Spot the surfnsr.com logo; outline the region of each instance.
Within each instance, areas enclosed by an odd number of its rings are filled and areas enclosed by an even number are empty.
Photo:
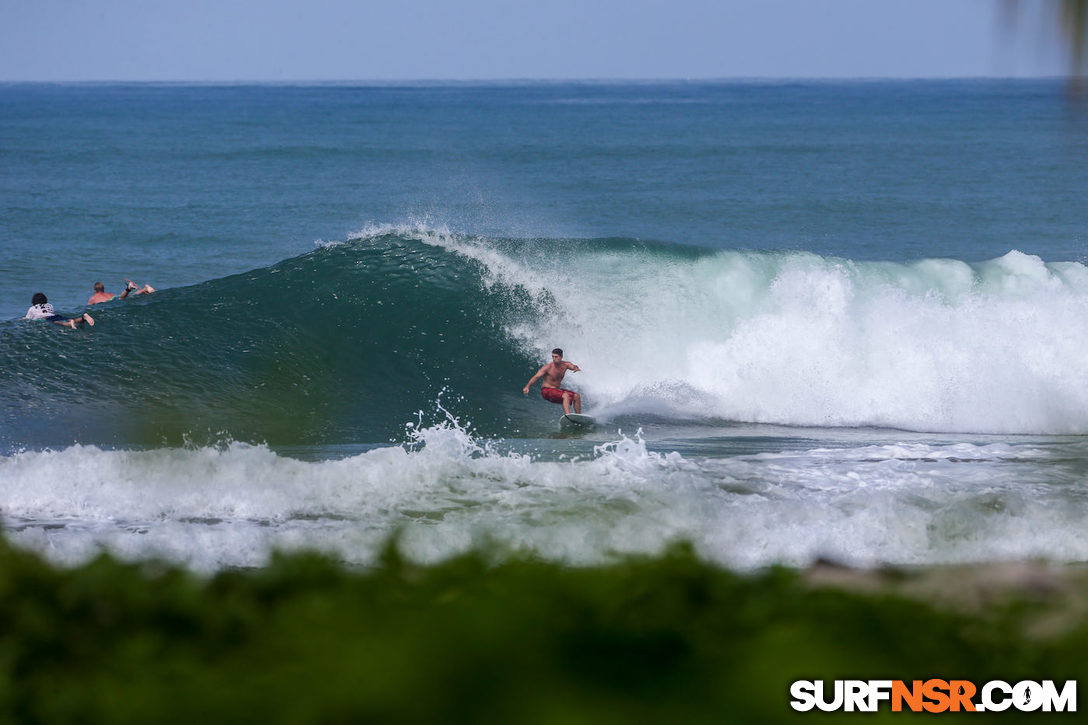
[[[890,704],[891,712],[998,712],[1013,709],[1025,712],[1076,712],[1076,680],[1067,680],[1060,688],[1053,680],[1033,681],[1027,680],[1012,684],[999,680],[990,681],[979,687],[969,680],[928,679],[908,682],[901,680],[835,680],[829,689],[823,681],[799,680],[792,683],[790,690],[792,709],[804,712],[816,709],[823,711],[875,712],[885,703]]]

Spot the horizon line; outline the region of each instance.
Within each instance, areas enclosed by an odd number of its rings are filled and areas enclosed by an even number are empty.
[[[354,86],[429,85],[474,85],[577,84],[728,83],[782,83],[811,82],[950,81],[981,80],[1006,81],[1070,81],[1076,77],[1070,75],[1000,76],[982,74],[958,76],[717,76],[695,77],[557,77],[539,78],[529,77],[487,78],[426,78],[290,79],[108,79],[0,79],[0,85],[171,85],[216,86],[264,85],[293,86]]]

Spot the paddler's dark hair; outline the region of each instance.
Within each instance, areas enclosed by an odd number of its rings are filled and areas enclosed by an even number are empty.
[[[39,292],[34,294],[31,301],[33,305],[38,305],[47,303],[47,298],[43,293]]]
[[[561,358],[563,355],[563,350],[559,348],[556,348],[552,350],[552,354],[558,354]]]
[[[99,293],[104,292],[104,286],[102,282],[96,282],[93,286],[94,291]]]

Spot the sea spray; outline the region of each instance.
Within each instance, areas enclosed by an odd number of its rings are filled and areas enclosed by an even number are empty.
[[[404,553],[419,562],[435,562],[481,546],[497,556],[517,551],[575,565],[599,563],[627,553],[654,554],[676,541],[690,541],[703,558],[747,569],[779,563],[801,566],[823,556],[857,565],[946,563],[1039,557],[1076,562],[1088,557],[1080,532],[1088,522],[1088,501],[1078,493],[1085,479],[1072,444],[1034,441],[979,444],[930,442],[809,448],[727,457],[692,457],[625,434],[584,449],[587,454],[559,460],[537,457],[511,443],[474,437],[467,422],[439,410],[436,423],[412,425],[406,444],[384,446],[336,460],[303,461],[265,447],[236,442],[214,447],[105,450],[90,446],[23,452],[0,458],[0,487],[5,529],[12,541],[64,563],[79,563],[103,549],[126,558],[162,557],[200,571],[264,564],[273,550],[319,549],[353,564],[370,565],[390,536],[397,535]]]

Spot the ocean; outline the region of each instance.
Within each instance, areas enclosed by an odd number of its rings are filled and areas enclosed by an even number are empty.
[[[860,567],[1045,559],[1061,563],[1088,561],[1088,121],[1055,80],[920,81],[423,83],[362,85],[0,84],[0,521],[7,539],[68,566],[107,551],[129,560],[160,558],[203,572],[263,565],[274,550],[319,549],[352,566],[368,567],[392,536],[413,559],[432,563],[471,549],[528,554],[580,566],[689,541],[704,559],[740,570],[829,559]],[[600,424],[584,434],[558,432],[559,408],[521,390],[557,345],[582,371],[566,376]],[[82,313],[95,281],[119,293],[127,276],[158,291],[92,307],[96,326],[75,330],[20,319],[40,291],[64,314]]]

